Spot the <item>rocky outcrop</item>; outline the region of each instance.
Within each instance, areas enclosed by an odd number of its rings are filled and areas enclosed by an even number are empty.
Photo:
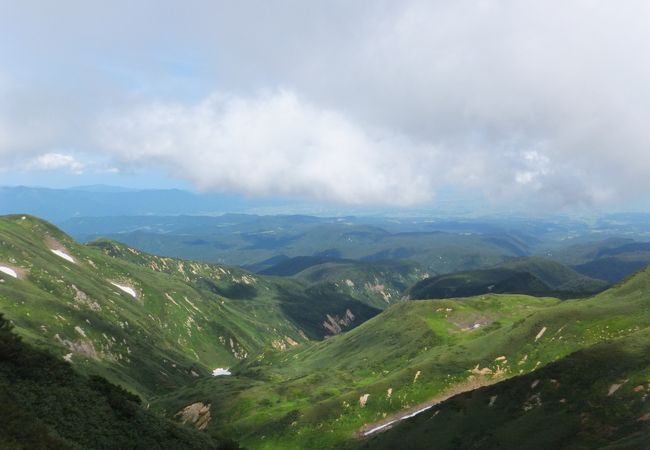
[[[201,402],[197,402],[187,406],[176,414],[175,417],[179,417],[179,420],[184,424],[189,423],[195,426],[199,430],[203,430],[207,427],[211,420],[211,415],[210,411],[211,405]]]
[[[344,328],[347,328],[351,326],[355,319],[354,314],[347,308],[345,315],[341,318],[327,314],[326,319],[323,323],[323,327],[332,335],[340,334]]]

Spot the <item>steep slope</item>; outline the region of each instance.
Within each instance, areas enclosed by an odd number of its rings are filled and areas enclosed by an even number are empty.
[[[202,380],[156,402],[171,415],[187,404],[206,398],[222,412],[214,426],[227,434],[239,436],[244,444],[252,448],[332,448],[402,418],[457,394],[535,371],[574,352],[597,344],[632,335],[650,327],[650,272],[645,270],[621,285],[588,299],[561,301],[557,299],[494,294],[464,299],[406,302],[399,303],[346,334],[298,348],[285,353],[265,353],[234,368],[232,377],[228,379]]]
[[[488,269],[460,272],[432,277],[422,280],[410,288],[406,293],[411,299],[425,299],[463,297],[488,293],[517,293],[533,295],[553,295],[566,297],[592,294],[601,291],[607,287],[607,282],[591,278],[581,274],[568,267],[556,262],[537,257],[527,257],[510,260]]]
[[[95,448],[206,449],[227,448],[207,435],[179,425],[142,408],[140,399],[100,377],[87,378],[76,373],[70,365],[41,350],[24,343],[12,332],[7,321],[0,315],[0,424],[0,447],[9,450],[53,450],[80,448]],[[236,444],[223,444],[233,448],[237,448]]]
[[[113,242],[101,241],[85,246],[79,245],[53,226],[29,216],[7,216],[0,219],[0,269],[0,308],[16,325],[16,330],[30,342],[49,347],[57,356],[66,358],[83,371],[100,374],[146,397],[178,387],[199,376],[207,376],[214,368],[227,367],[265,348],[283,349],[350,328],[375,315],[378,311],[332,289],[315,289],[299,281],[259,277],[238,269],[152,256]]]

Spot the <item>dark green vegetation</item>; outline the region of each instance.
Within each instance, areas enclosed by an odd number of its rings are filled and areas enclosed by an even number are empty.
[[[559,296],[564,298],[582,296],[599,292],[607,287],[607,283],[602,280],[593,279],[579,273],[568,267],[556,262],[537,257],[526,257],[511,260],[488,269],[454,273],[432,277],[422,280],[409,289],[406,293],[411,299],[426,299],[464,297],[490,293],[516,293],[543,296]]]
[[[85,377],[80,375],[68,364],[54,357],[45,351],[24,343],[12,332],[9,322],[0,315],[0,447],[4,449],[51,450],[82,448],[199,449],[237,448],[236,444],[224,444],[220,447],[217,441],[205,434],[177,424],[145,410],[141,405],[141,399],[97,376]]]

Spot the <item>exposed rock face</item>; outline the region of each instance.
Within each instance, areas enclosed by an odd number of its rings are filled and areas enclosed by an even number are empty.
[[[197,402],[186,407],[177,413],[174,417],[179,417],[179,420],[184,424],[189,422],[195,426],[199,430],[203,430],[207,427],[211,420],[211,415],[210,411],[211,405],[201,402]]]
[[[88,339],[81,339],[74,342],[66,339],[62,339],[57,333],[54,337],[59,343],[63,345],[71,351],[85,356],[96,360],[100,359],[98,354],[92,342]],[[82,331],[80,327],[75,327],[78,328]]]
[[[327,314],[326,319],[322,324],[325,329],[332,335],[340,334],[344,328],[347,328],[354,322],[355,318],[354,314],[347,308],[345,315],[341,318]]]

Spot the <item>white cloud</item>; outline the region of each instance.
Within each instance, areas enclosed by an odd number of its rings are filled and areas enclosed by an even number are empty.
[[[407,138],[384,130],[366,130],[339,112],[316,108],[290,91],[280,90],[245,98],[215,94],[193,106],[160,103],[141,106],[102,123],[102,144],[125,165],[155,164],[167,168],[177,176],[190,179],[202,190],[234,190],[253,195],[280,195],[303,196],[354,204],[371,203],[410,205],[431,200],[435,179],[421,171],[424,166],[429,167],[435,154],[431,147],[418,145]]]
[[[45,171],[66,171],[78,175],[84,173],[84,164],[75,159],[72,155],[57,153],[45,153],[26,162],[24,166],[24,170]]]
[[[204,189],[231,189],[254,195],[295,194],[352,203],[369,202],[411,203],[428,201],[441,183],[477,189],[506,204],[519,198],[528,203],[555,206],[616,202],[650,192],[650,147],[650,3],[644,0],[619,2],[506,0],[309,2],[248,3],[190,1],[175,5],[144,1],[127,8],[118,0],[100,8],[59,5],[40,15],[42,4],[27,0],[8,9],[0,19],[0,42],[20,42],[20,46],[0,47],[3,69],[14,84],[0,83],[0,157],[28,159],[56,148],[91,148],[97,142],[90,122],[101,115],[101,145],[94,152],[116,156],[121,170],[128,171],[141,166],[158,165]]]

